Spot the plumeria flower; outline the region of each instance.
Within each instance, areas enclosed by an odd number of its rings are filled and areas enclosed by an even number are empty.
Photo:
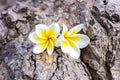
[[[68,31],[68,29],[66,25],[63,25],[63,29],[62,34],[59,38],[60,43],[61,47],[63,53],[67,53],[68,54],[72,57],[76,59],[78,59],[80,55],[80,49],[85,47],[89,44],[90,40],[89,37],[83,34],[79,34],[78,32],[83,28],[84,28],[84,25],[82,24],[80,24],[72,28]]]
[[[51,55],[53,53],[54,47],[55,46],[57,46],[57,36],[58,36],[60,32],[60,28],[58,24],[56,23],[54,23],[48,26],[44,24],[39,24],[35,26],[36,28],[35,27],[35,32],[30,33],[29,38],[33,43],[37,43],[36,44],[33,48],[33,53],[37,54],[41,53],[45,50],[47,50],[48,55]]]

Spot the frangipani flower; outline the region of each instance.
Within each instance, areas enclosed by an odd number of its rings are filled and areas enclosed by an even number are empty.
[[[37,43],[36,44],[33,48],[33,53],[38,54],[38,53],[42,53],[43,51],[47,49],[48,56],[49,54],[50,56],[53,52],[54,48],[54,46],[57,46],[57,36],[58,36],[60,32],[60,28],[58,24],[56,23],[54,23],[49,26],[42,24],[40,24],[36,25],[35,32],[30,33],[29,38],[33,43]]]
[[[80,49],[78,48],[83,48],[87,46],[88,45],[90,41],[89,37],[83,34],[78,34],[78,33],[84,26],[85,25],[82,24],[78,25],[72,28],[68,31],[68,29],[66,25],[63,25],[63,29],[62,34],[59,38],[60,43],[62,51],[64,52],[62,53],[67,53],[68,54],[72,57],[76,59],[78,59],[80,55]]]

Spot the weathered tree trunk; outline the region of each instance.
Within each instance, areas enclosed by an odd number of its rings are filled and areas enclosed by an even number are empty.
[[[120,80],[120,0],[36,0],[30,1],[32,0],[25,0],[27,1],[20,2],[16,2],[13,6],[9,6],[5,10],[1,11],[0,18],[0,80]],[[39,55],[35,55],[32,53],[32,49],[34,44],[30,42],[28,38],[28,34],[33,31],[34,31],[35,27],[34,26],[39,23],[42,23],[49,24],[54,22],[58,22],[61,26],[63,23],[69,26],[69,28],[77,24],[84,23],[86,27],[85,28],[81,33],[83,33],[89,36],[91,40],[90,44],[86,48],[82,49],[81,55],[79,59],[76,60],[63,53],[62,53],[61,49],[57,48],[55,50],[53,55],[49,57],[45,51],[43,55],[43,53]]]

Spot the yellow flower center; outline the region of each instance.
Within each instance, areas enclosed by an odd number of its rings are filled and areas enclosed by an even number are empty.
[[[67,30],[64,34],[64,37],[71,47],[74,47],[75,46],[74,42],[72,38],[73,38],[68,32]]]
[[[48,35],[47,40],[49,43],[50,45],[50,41],[53,39],[51,38],[53,37],[49,36]]]
[[[51,35],[50,37],[49,35],[47,40],[50,40],[51,39]]]

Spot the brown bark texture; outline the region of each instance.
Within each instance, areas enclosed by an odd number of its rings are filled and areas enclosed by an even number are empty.
[[[5,7],[0,6],[0,80],[120,80],[120,0],[18,0],[20,1],[12,0],[8,0],[6,4],[8,5]],[[52,56],[48,56],[46,52],[37,55],[33,54],[32,49],[34,45],[28,38],[29,33],[34,31],[35,29],[35,25],[39,23],[50,24],[54,22],[58,22],[60,25],[65,24],[70,28],[76,25],[81,23],[85,24],[85,28],[79,33],[87,34],[90,38],[90,44],[85,48],[81,50],[81,55],[79,59],[74,59],[69,56],[66,54],[62,53],[62,52],[60,48],[56,48]],[[5,1],[1,0],[1,3]]]

